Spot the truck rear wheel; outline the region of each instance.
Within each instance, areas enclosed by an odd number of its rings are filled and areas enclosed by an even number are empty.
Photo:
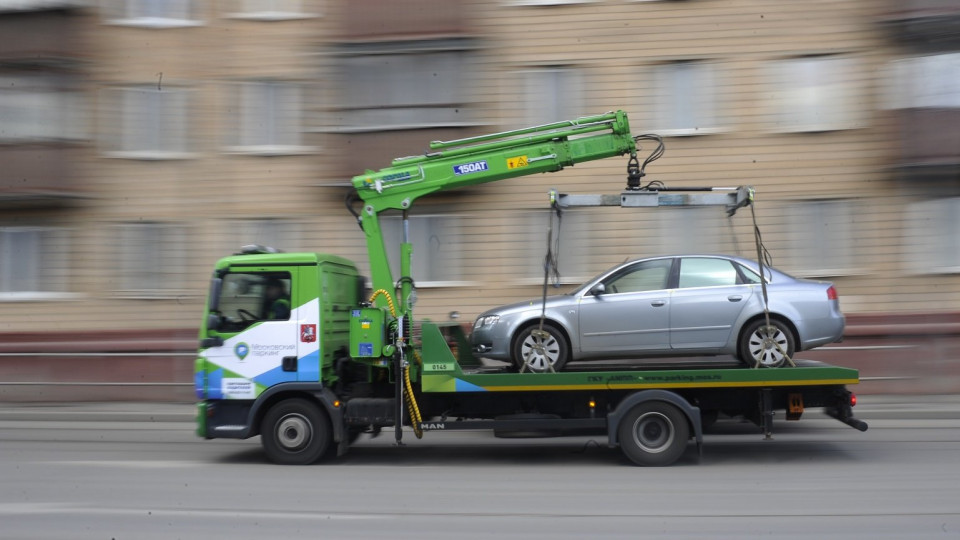
[[[618,428],[619,442],[623,453],[635,464],[645,466],[664,466],[672,464],[684,453],[689,437],[689,425],[683,412],[673,405],[658,401],[649,401],[635,406],[624,416]]]
[[[331,425],[324,412],[311,402],[300,398],[292,398],[278,403],[268,410],[261,423],[261,442],[268,459],[276,464],[295,465],[306,465],[317,461],[330,447],[332,438]]]

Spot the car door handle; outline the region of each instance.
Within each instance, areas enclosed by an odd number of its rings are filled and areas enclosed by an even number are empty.
[[[665,306],[666,302],[662,300],[656,300],[651,302],[652,307],[660,307]]]
[[[743,296],[741,295],[730,295],[729,297],[728,295],[728,300],[732,302],[738,302],[742,300]]]

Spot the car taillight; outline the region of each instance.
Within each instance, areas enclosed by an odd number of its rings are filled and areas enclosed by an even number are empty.
[[[835,286],[830,286],[827,290],[827,296],[828,300],[838,300],[838,294],[836,289]]]

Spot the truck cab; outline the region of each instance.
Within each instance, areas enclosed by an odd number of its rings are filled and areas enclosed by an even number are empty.
[[[244,426],[238,419],[245,417],[252,403],[267,390],[276,391],[297,382],[299,388],[328,387],[336,382],[336,374],[332,368],[337,357],[347,352],[351,309],[359,304],[364,288],[364,280],[353,263],[339,256],[311,253],[280,253],[268,248],[249,246],[239,253],[222,259],[216,264],[200,333],[200,346],[195,368],[195,389],[197,397],[207,403],[217,402],[222,410],[217,415],[207,414],[210,418],[222,417],[222,421],[203,427],[222,431],[217,436],[225,436],[232,426]],[[237,437],[254,435],[246,428],[233,435]],[[208,437],[214,434],[205,432],[200,435]]]

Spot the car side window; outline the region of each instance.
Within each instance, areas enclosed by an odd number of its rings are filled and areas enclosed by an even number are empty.
[[[761,280],[758,274],[752,270],[742,265],[738,265],[739,268],[742,275],[742,280],[737,283],[754,284],[759,284]]]
[[[738,284],[738,273],[731,262],[723,259],[707,258],[682,258],[679,275],[679,288],[687,288],[721,286],[729,286]]]
[[[660,259],[662,260],[647,261],[631,266],[622,273],[614,276],[605,283],[606,293],[621,293],[640,292],[665,289],[667,285],[672,259]]]

